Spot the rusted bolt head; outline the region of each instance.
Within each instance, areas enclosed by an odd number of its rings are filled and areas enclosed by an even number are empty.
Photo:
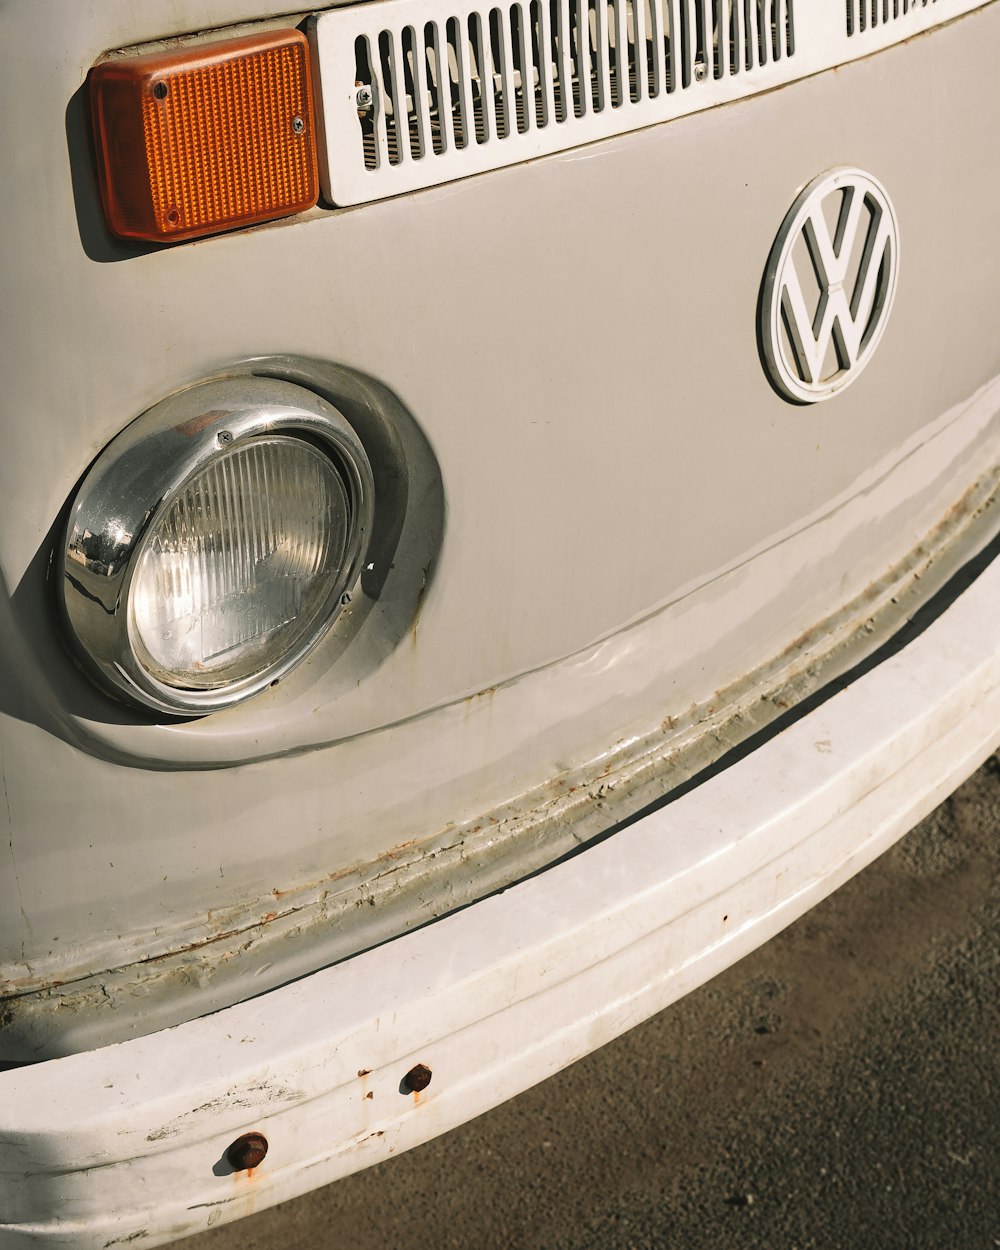
[[[228,1148],[226,1153],[229,1163],[237,1171],[255,1168],[262,1162],[268,1151],[268,1143],[266,1139],[261,1133],[253,1132],[244,1135],[235,1140]]]
[[[429,1086],[432,1078],[432,1071],[425,1064],[416,1064],[405,1076],[402,1083],[406,1092],[421,1092]]]

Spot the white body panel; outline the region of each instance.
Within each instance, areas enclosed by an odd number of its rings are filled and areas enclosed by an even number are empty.
[[[797,0],[795,55],[688,87],[590,119],[565,151],[541,128],[471,149],[420,192],[431,164],[391,162],[372,200],[164,249],[126,246],[103,229],[82,101],[89,68],[111,49],[194,38],[208,25],[295,24],[274,0],[176,0],[170,6],[52,0],[43,40],[35,4],[0,6],[0,165],[4,170],[0,282],[12,305],[0,341],[0,1232],[2,1247],[153,1245],[289,1196],[413,1145],[523,1089],[671,1001],[775,932],[902,834],[998,744],[1000,567],[995,562],[956,598],[957,569],[997,546],[1000,427],[995,69],[1000,38],[1000,0],[863,0]],[[257,373],[302,385],[337,406],[372,455],[377,426],[399,458],[376,464],[376,525],[396,468],[398,527],[379,593],[363,590],[299,669],[246,703],[195,721],[160,719],[115,702],[72,662],[49,578],[70,502],[90,462],[134,419],[177,389]],[[901,240],[891,309],[862,375],[823,404],[790,404],[771,383],[759,338],[763,284],[775,241],[803,188],[835,169],[863,170],[885,190]],[[314,22],[332,168],[341,160],[335,110],[356,142],[356,99],[326,100],[355,30],[426,11],[410,0],[325,11]],[[946,582],[952,605],[904,648],[876,651]],[[271,1151],[254,1173],[234,1173],[222,1160],[228,1143],[250,1129],[267,1133]],[[417,1061],[434,1070],[424,1095],[400,1095],[400,1078]],[[592,0],[600,21],[627,9]]]

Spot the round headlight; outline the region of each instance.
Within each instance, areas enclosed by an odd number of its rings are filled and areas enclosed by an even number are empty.
[[[285,673],[308,652],[331,623],[359,573],[371,528],[372,474],[362,446],[346,421],[326,401],[290,383],[253,378],[206,384],[169,399],[141,417],[105,450],[85,480],[71,512],[65,552],[63,600],[71,635],[88,667],[105,685],[157,709],[180,713],[212,712],[249,696]]]
[[[327,456],[300,439],[259,438],[235,447],[185,483],[150,526],[137,554],[129,595],[128,624],[135,653],[149,673],[172,688],[213,689],[247,679],[312,636],[330,613],[329,594],[344,564],[351,506],[344,482]]]

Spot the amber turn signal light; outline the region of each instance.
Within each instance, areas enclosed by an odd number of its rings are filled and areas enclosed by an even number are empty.
[[[120,237],[161,242],[183,240],[293,214],[313,206],[318,198],[318,178],[307,38],[296,30],[281,30],[168,53],[107,60],[90,73],[90,97],[102,199],[109,228]]]

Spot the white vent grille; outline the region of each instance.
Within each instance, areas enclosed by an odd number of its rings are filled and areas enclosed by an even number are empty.
[[[733,98],[732,81],[760,75],[763,69],[795,54],[794,0],[520,0],[492,8],[465,1],[445,9],[433,0],[391,0],[385,3],[325,13],[314,27],[327,131],[329,196],[335,203],[348,204],[408,190],[574,146]],[[704,97],[689,108],[670,108],[670,97],[691,92]],[[343,108],[350,108],[350,127],[345,126]],[[337,90],[327,90],[334,75]]]
[[[372,87],[372,105],[359,111],[357,144],[367,170],[462,152],[472,146],[510,140],[552,126],[571,127],[610,110],[628,108],[704,81],[744,73],[795,51],[791,0],[580,0],[527,0],[500,7],[466,10],[443,19],[391,27],[355,38],[356,81]]]
[[[912,17],[934,4],[937,0],[846,0],[846,27],[848,36],[866,32],[900,18]]]
[[[324,196],[339,206],[363,203],[507,166],[645,127],[765,91],[867,55],[995,0],[504,0],[384,0],[335,8],[311,18],[310,34],[321,101],[320,163]]]

